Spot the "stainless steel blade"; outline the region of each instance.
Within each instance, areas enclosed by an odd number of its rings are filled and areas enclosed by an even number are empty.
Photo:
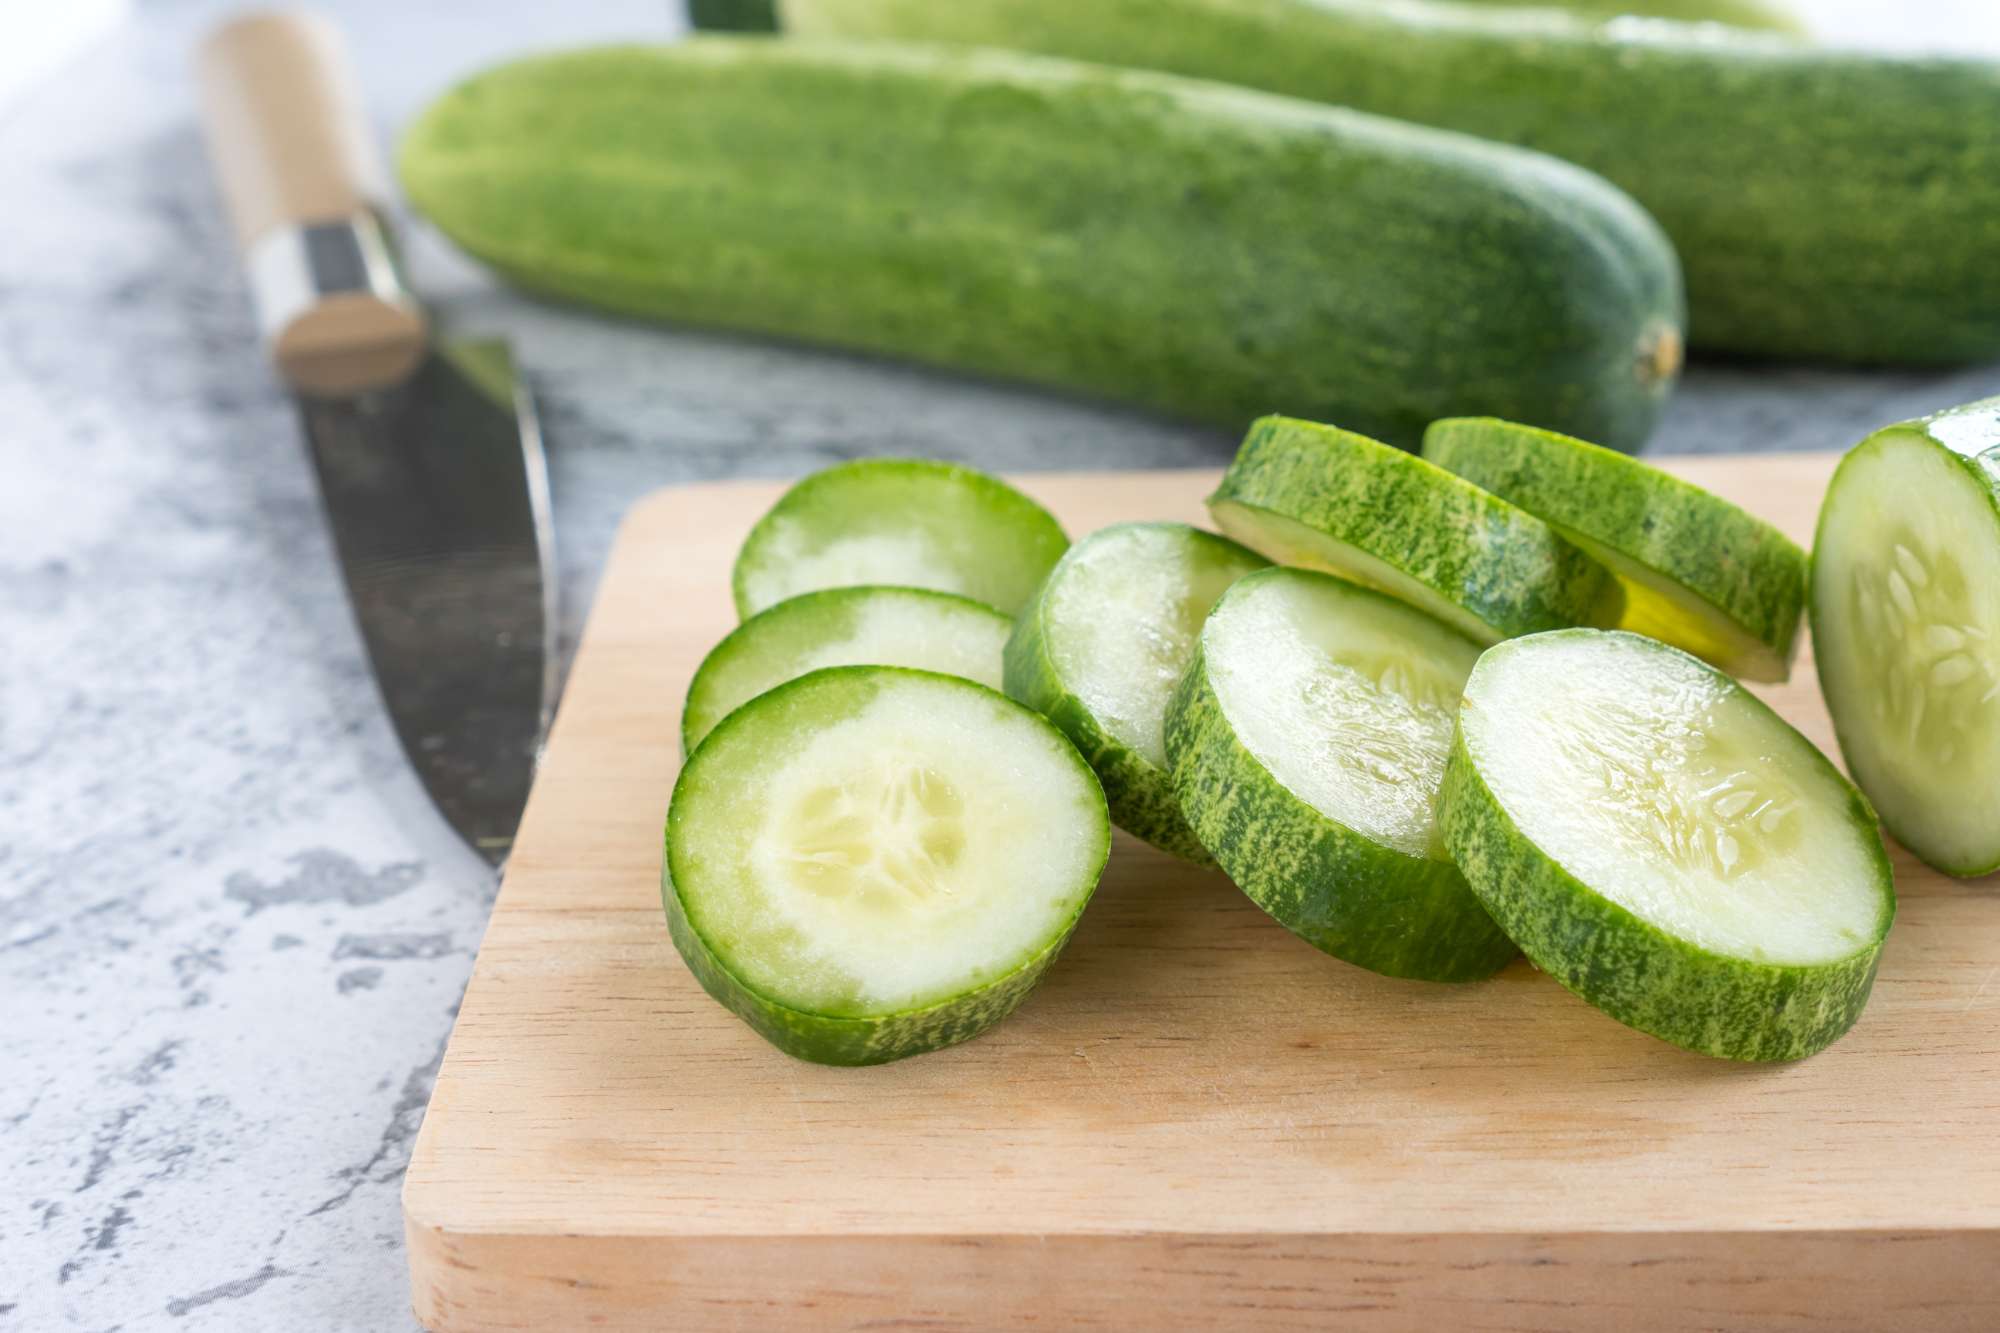
[[[396,387],[351,398],[300,397],[300,407],[350,598],[385,704],[408,756],[446,819],[480,853],[497,865],[511,847],[554,700],[554,584],[545,463],[532,403],[519,383],[505,342],[466,340],[435,345],[414,376]]]

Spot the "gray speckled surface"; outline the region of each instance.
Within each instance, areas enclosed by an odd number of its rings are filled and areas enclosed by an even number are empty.
[[[193,125],[185,62],[195,34],[226,6],[156,3],[0,122],[0,935],[0,1328],[408,1329],[397,1185],[494,890],[489,873],[440,826],[397,755],[350,627],[293,421],[255,353],[248,312]],[[703,477],[793,474],[832,458],[883,451],[943,454],[1000,469],[1217,464],[1232,445],[1221,433],[838,356],[598,321],[505,294],[418,232],[412,267],[452,322],[511,334],[544,404],[562,551],[569,643],[621,511],[649,488]],[[1854,375],[1704,365],[1691,374],[1655,449],[1839,448],[1876,424],[2000,390],[2000,367],[1950,374]],[[454,75],[504,53],[554,42],[670,31],[670,0],[571,0],[560,6],[338,0],[385,130]],[[1821,17],[1845,35],[2000,48],[2000,23],[1981,0],[1883,6],[1826,0]]]

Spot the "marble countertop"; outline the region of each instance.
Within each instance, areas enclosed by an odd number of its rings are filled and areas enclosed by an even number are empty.
[[[356,642],[290,409],[264,369],[192,115],[187,58],[198,33],[233,5],[154,2],[0,120],[0,805],[0,1329],[409,1329],[398,1182],[494,892],[493,876],[441,826],[399,756]],[[940,454],[996,469],[1220,464],[1233,442],[1223,433],[839,355],[601,321],[504,293],[420,230],[411,239],[414,277],[456,327],[507,333],[539,394],[551,453],[567,643],[573,642],[620,513],[663,484],[734,475],[792,475],[839,458],[881,452]],[[568,0],[564,5],[329,0],[356,46],[372,108],[385,135],[456,74],[520,49],[615,36],[663,36],[678,26],[672,0]],[[1657,451],[1842,448],[1879,424],[2000,390],[2000,369],[1870,375],[1698,364],[1653,445]],[[1827,0],[1813,8],[1828,32],[1887,43],[2000,49],[2000,20],[1984,2]]]

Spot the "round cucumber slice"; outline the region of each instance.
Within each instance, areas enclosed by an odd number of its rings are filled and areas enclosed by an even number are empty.
[[[1895,906],[1890,866],[1867,802],[1813,746],[1733,679],[1677,649],[1628,632],[1568,630],[1525,638],[1488,650],[1467,681],[1440,802],[1445,841],[1480,899],[1533,962],[1587,1001],[1620,1021],[1690,1050],[1738,1060],[1790,1060],[1820,1051],[1854,1024],[1867,999]]]
[[[703,988],[776,1046],[805,1060],[846,1065],[881,1063],[956,1043],[982,1032],[1017,1007],[1059,952],[1095,887],[1108,855],[1110,829],[1101,787],[1069,741],[1044,719],[995,691],[954,677],[893,667],[825,668],[768,691],[727,716],[695,751],[676,783],[667,820],[663,896],[673,941]]]
[[[1396,596],[1483,644],[1556,627],[1615,624],[1623,597],[1610,571],[1533,516],[1425,460],[1360,435],[1321,424],[1274,416],[1256,421],[1207,506],[1222,531],[1276,562],[1327,571]]]
[[[1517,952],[1446,857],[1431,807],[1442,775],[1458,693],[1481,651],[1470,639],[1390,597],[1323,574],[1293,568],[1250,573],[1224,594],[1201,630],[1195,655],[1168,708],[1165,738],[1176,792],[1192,830],[1246,894],[1285,927],[1327,953],[1386,975],[1438,981],[1472,980],[1495,973]]]
[[[1821,509],[1812,571],[1811,618],[1819,677],[1847,765],[1893,835],[1920,859],[1948,874],[1969,877],[2000,871],[2000,398],[1879,431],[1843,459]]]
[[[996,689],[1002,685],[1002,654],[1014,622],[989,606],[957,595],[913,588],[864,586],[821,590],[785,600],[747,619],[706,656],[691,682],[682,716],[683,754],[691,754],[708,732],[736,707],[778,685],[822,667],[853,665],[901,666],[959,676]]]
[[[1058,524],[1040,505],[999,479],[972,469],[932,460],[878,459],[838,464],[802,479],[755,525],[739,553],[732,577],[737,612],[743,619],[800,593],[834,586],[902,585],[955,593],[982,601],[1009,615],[1018,614],[1069,543]]]
[[[1114,824],[1164,850],[1199,864],[1212,861],[1183,819],[1167,768],[1163,721],[1168,700],[1194,652],[1195,637],[1213,604],[1232,583],[1269,563],[1235,542],[1178,522],[1120,524],[1100,530],[1069,549],[1016,624],[1005,653],[1005,681],[1008,694],[1049,718],[1074,742],[1101,779]]]
[[[1771,682],[1788,679],[1805,598],[1807,559],[1804,551],[1782,533],[1732,503],[1629,456],[1555,432],[1495,419],[1458,418],[1434,422],[1424,437],[1423,457],[1533,514],[1611,569],[1623,585],[1626,603],[1618,627],[1645,634],[1684,649],[1741,678]]]

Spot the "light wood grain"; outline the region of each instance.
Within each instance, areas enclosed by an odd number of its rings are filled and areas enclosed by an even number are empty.
[[[1683,1053],[1604,1018],[1522,963],[1468,988],[1390,981],[1323,957],[1274,925],[1226,882],[1124,839],[1070,949],[1021,1011],[979,1041],[877,1070],[827,1070],[781,1056],[702,994],[671,949],[658,900],[660,827],[675,771],[678,700],[699,657],[733,622],[725,574],[742,535],[780,487],[741,483],[666,492],[634,510],[612,562],[411,1165],[404,1195],[417,1311],[433,1329],[650,1328],[1616,1329],[1989,1329],[2000,1327],[2000,885],[1950,883],[1896,853],[1902,905],[1871,1006],[1853,1033],[1810,1062],[1744,1067]],[[1129,517],[1199,518],[1208,472],[1025,478],[1074,534]],[[1827,458],[1682,461],[1674,469],[1805,535],[1832,462]],[[1832,745],[1808,661],[1789,685],[1760,690],[1818,743]]]

